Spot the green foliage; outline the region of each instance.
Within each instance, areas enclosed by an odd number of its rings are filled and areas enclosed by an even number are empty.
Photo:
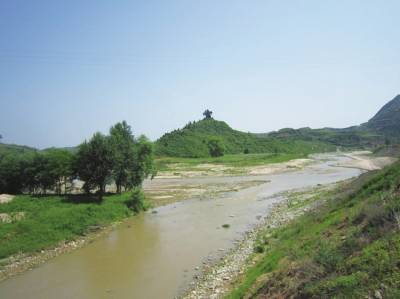
[[[211,157],[220,157],[224,155],[225,148],[221,139],[217,138],[213,137],[215,138],[210,138],[207,143],[209,151]]]
[[[59,194],[61,190],[61,184],[66,182],[67,178],[72,175],[71,162],[72,164],[72,155],[69,151],[52,149],[47,151],[9,151],[0,156],[0,192],[15,194],[27,191],[31,193],[46,193],[47,190],[56,189]]]
[[[316,129],[307,128],[295,129],[288,128],[266,134],[259,134],[258,136],[266,138],[274,138],[288,140],[299,140],[311,142],[320,142],[345,149],[374,148],[384,143],[384,137],[380,134],[366,129],[362,127],[352,127],[345,129],[334,129],[332,128]]]
[[[115,183],[117,187],[117,192],[120,193],[122,188],[129,189],[133,184],[130,179],[134,170],[135,156],[135,145],[136,141],[132,133],[131,128],[124,120],[122,123],[118,123],[110,129],[110,137],[113,153],[113,176]]]
[[[114,164],[113,163],[113,150],[110,139],[100,133],[95,133],[89,142],[85,142],[80,145],[77,153],[75,166],[78,177],[85,182],[84,190],[89,191],[94,188],[98,188],[99,197],[100,201],[105,190],[106,182],[110,181]]]
[[[212,117],[213,112],[208,109],[206,109],[203,113],[203,114],[206,120],[207,119],[211,119]]]
[[[76,149],[68,148],[62,149],[50,148],[42,151],[20,146],[0,144],[0,193],[21,194],[19,193],[45,194],[49,191],[59,194],[70,192],[67,187],[71,185],[72,179],[79,178],[85,182],[84,187],[87,193],[93,190],[98,190],[100,198],[104,192],[106,184],[116,182],[118,193],[122,187],[127,190],[140,186],[145,178],[156,173],[153,164],[153,146],[143,135],[136,140],[132,134],[130,126],[124,121],[117,124],[110,129],[110,136],[105,136],[97,132],[88,142],[84,142]]]
[[[351,183],[331,192],[326,204],[295,220],[291,224],[268,233],[267,241],[268,245],[264,245],[265,236],[261,235],[257,243],[257,251],[260,255],[255,266],[249,268],[242,282],[227,298],[242,298],[250,294],[254,297],[278,297],[282,294],[291,298],[362,298],[370,296],[379,291],[384,298],[398,298],[400,285],[400,162],[379,172],[366,174]]]
[[[137,187],[142,185],[144,179],[150,176],[152,179],[156,174],[156,168],[154,164],[154,156],[153,158],[154,153],[153,144],[143,135],[138,138],[138,140],[135,149],[134,162],[133,166],[133,170],[131,174],[131,179],[130,179],[132,187]]]
[[[129,199],[127,203],[129,208],[135,212],[138,212],[143,210],[147,210],[149,207],[145,200],[145,196],[144,193],[141,188],[134,188],[133,190],[129,192]]]
[[[225,154],[242,154],[246,150],[251,153],[307,153],[331,151],[337,149],[333,146],[322,142],[316,141],[301,140],[293,139],[288,140],[281,138],[262,138],[255,134],[241,132],[232,129],[224,122],[211,119],[205,119],[200,121],[187,124],[183,129],[173,131],[162,136],[156,143],[156,154],[160,156],[185,157],[197,158],[210,156],[208,144],[208,140],[215,138],[220,139],[225,148]]]
[[[28,253],[52,247],[64,240],[72,240],[89,232],[92,227],[104,226],[108,224],[124,218],[133,214],[129,206],[133,197],[137,203],[135,211],[139,211],[144,204],[142,198],[138,197],[139,191],[134,191],[137,193],[125,193],[120,195],[106,196],[102,202],[98,204],[97,200],[86,196],[69,196],[65,197],[53,196],[38,197],[24,196],[18,196],[11,202],[0,205],[0,213],[7,213],[24,212],[25,216],[22,220],[10,223],[6,223],[0,224],[0,258],[4,258],[20,252],[24,253]]]

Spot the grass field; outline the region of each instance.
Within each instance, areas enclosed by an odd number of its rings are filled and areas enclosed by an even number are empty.
[[[373,298],[400,298],[400,162],[378,173],[369,173],[347,185],[326,195],[327,203],[313,211],[295,220],[291,224],[276,230],[266,230],[260,233],[258,242],[257,253],[254,258],[255,265],[250,267],[227,298]]]

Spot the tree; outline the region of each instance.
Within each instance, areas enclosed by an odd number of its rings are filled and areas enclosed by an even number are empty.
[[[213,157],[219,157],[224,155],[225,148],[222,141],[218,138],[210,138],[207,143],[209,150],[210,155]]]
[[[75,166],[77,175],[85,182],[84,190],[89,191],[96,187],[97,187],[100,202],[105,191],[106,184],[111,178],[114,164],[113,163],[114,157],[111,143],[109,138],[100,133],[95,133],[88,143],[86,141],[79,146],[78,152],[76,158],[76,164]]]
[[[48,156],[50,172],[55,182],[55,190],[57,194],[62,194],[62,186],[64,186],[64,192],[67,193],[67,183],[72,181],[73,173],[72,165],[74,156],[73,153],[67,150],[59,149],[51,149],[46,152],[47,158]]]
[[[205,119],[212,119],[212,116],[213,112],[208,109],[206,109],[203,113],[203,114],[205,117]]]
[[[113,177],[117,188],[117,192],[120,193],[122,188],[123,187],[127,188],[129,184],[129,174],[134,164],[134,152],[135,140],[130,126],[124,121],[111,127],[110,132],[110,137],[113,153],[114,160],[113,173]]]
[[[152,179],[155,176],[156,172],[153,161],[153,152],[154,154],[153,144],[143,135],[139,137],[134,150],[134,161],[133,166],[130,173],[129,182],[129,187],[132,188],[141,186],[145,178],[151,176]]]
[[[24,169],[21,157],[15,154],[6,154],[0,158],[0,193],[16,194],[21,193],[23,189],[25,184],[25,180],[23,176]]]

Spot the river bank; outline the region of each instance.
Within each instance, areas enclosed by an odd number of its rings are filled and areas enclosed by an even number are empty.
[[[84,235],[69,241],[61,241],[55,246],[37,251],[32,253],[19,253],[0,260],[0,282],[7,279],[35,268],[60,255],[69,253],[81,248],[116,229],[130,219],[126,217],[122,219],[113,222],[107,225],[92,225],[84,234]],[[203,198],[219,196],[225,193],[238,191],[260,185],[269,182],[264,180],[254,180],[236,183],[220,183],[203,185],[199,184],[192,184],[180,185],[175,182],[166,184],[164,179],[161,184],[155,184],[150,188],[145,186],[146,198],[152,212],[156,213],[158,208],[170,204],[176,203],[189,198]],[[12,198],[9,196],[2,196],[5,198]]]
[[[250,265],[254,265],[254,253],[258,251],[257,242],[261,232],[265,233],[266,231],[271,233],[275,229],[283,226],[298,217],[314,209],[319,205],[323,204],[325,199],[324,194],[337,188],[346,182],[342,182],[299,190],[294,190],[276,195],[284,198],[279,202],[274,205],[269,215],[262,219],[260,223],[246,234],[244,240],[238,243],[236,247],[225,255],[221,262],[214,265],[205,265],[203,274],[197,277],[195,283],[191,285],[186,294],[181,297],[183,299],[211,299],[222,298],[232,290],[232,287],[241,275],[248,269]]]
[[[263,216],[271,214],[273,204],[279,204],[285,197],[270,197],[286,190],[329,183],[357,175],[361,172],[348,168],[331,168],[333,164],[344,163],[351,159],[335,154],[312,157],[313,163],[308,163],[302,168],[293,168],[283,167],[281,172],[268,175],[258,175],[219,177],[210,176],[191,178],[157,179],[144,185],[146,191],[154,190],[151,195],[160,207],[122,222],[114,228],[100,234],[87,242],[72,243],[65,247],[72,249],[58,251],[62,258],[52,259],[55,255],[48,255],[52,261],[27,273],[0,285],[0,294],[13,294],[13,286],[31,285],[29,294],[34,298],[41,298],[45,289],[47,295],[62,291],[56,288],[58,276],[51,273],[62,268],[65,284],[92,268],[84,268],[76,272],[86,264],[88,260],[97,260],[96,253],[103,253],[95,266],[105,270],[97,269],[95,273],[101,273],[105,280],[98,278],[100,284],[90,288],[97,295],[84,293],[90,289],[80,289],[81,295],[90,298],[103,298],[102,289],[113,290],[115,297],[124,298],[133,294],[139,297],[155,295],[156,290],[143,289],[139,287],[153,280],[154,273],[143,272],[142,267],[154,265],[160,271],[176,271],[162,282],[154,277],[165,294],[176,294],[178,285],[181,293],[195,280],[200,277],[198,268],[218,262],[225,254],[235,247],[248,231],[257,226]],[[135,280],[118,287],[113,285],[122,279],[114,281],[116,277],[108,275],[115,266],[117,272],[124,270],[123,277]],[[53,278],[44,285],[44,281],[36,281],[39,275]],[[27,281],[33,281],[42,286],[37,290]],[[120,240],[125,245],[115,247],[116,240]],[[156,241],[162,237],[162,242],[153,243],[153,234]],[[173,259],[177,255],[183,257],[178,261]],[[69,293],[68,289],[63,289],[66,297]],[[209,261],[207,257],[212,255],[213,259]],[[71,252],[63,256],[62,252]],[[150,259],[149,250],[153,253]],[[227,229],[222,228],[227,223]],[[131,262],[120,260],[124,258]],[[175,202],[171,204],[173,197]]]

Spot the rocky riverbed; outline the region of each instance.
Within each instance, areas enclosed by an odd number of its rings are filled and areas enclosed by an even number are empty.
[[[212,299],[223,298],[231,289],[237,279],[244,273],[247,268],[253,264],[252,260],[253,254],[256,250],[257,242],[260,232],[271,231],[289,222],[293,219],[311,210],[324,202],[324,198],[319,195],[325,192],[337,187],[337,183],[313,188],[305,189],[282,193],[277,195],[284,197],[280,202],[275,204],[270,214],[261,221],[258,225],[248,232],[243,240],[238,242],[237,246],[225,255],[219,263],[212,265],[204,265],[203,274],[196,277],[197,279],[191,286],[182,299]]]

